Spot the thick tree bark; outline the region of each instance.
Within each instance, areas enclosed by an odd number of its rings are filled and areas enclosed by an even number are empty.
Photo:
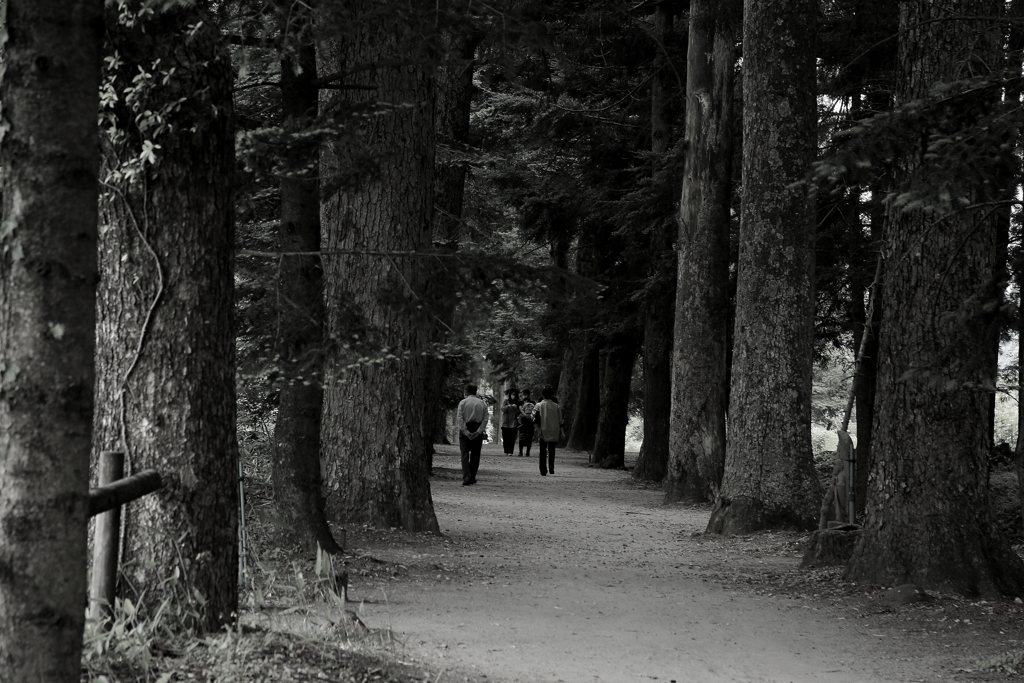
[[[1018,314],[1017,326],[1017,441],[1014,453],[1017,469],[1017,498],[1021,513],[1021,531],[1024,532],[1024,400],[1020,400],[1024,392],[1024,367],[1018,358],[1024,358],[1024,315]],[[1018,288],[1022,283],[1020,265],[1018,265],[1017,278]],[[1018,289],[1018,292],[1024,292],[1024,290]]]
[[[725,458],[725,424],[728,390],[729,241],[733,147],[732,134],[732,106],[734,86],[735,44],[739,28],[741,5],[736,1],[726,4],[697,0],[691,1],[687,85],[687,162],[679,213],[678,267],[672,384],[673,392],[669,466],[666,481],[666,503],[679,500],[704,501],[713,497],[721,482]]]
[[[855,335],[855,348],[861,348],[861,338],[865,325],[866,308],[863,303],[868,294],[873,298],[869,337],[864,353],[859,362],[855,379],[855,404],[857,423],[857,466],[856,499],[858,514],[867,508],[869,491],[868,481],[873,464],[872,450],[878,365],[879,340],[884,302],[882,298],[884,289],[881,282],[875,284],[872,292],[866,268],[859,284],[863,289],[860,298],[859,316],[855,316],[854,325],[860,325],[860,334]],[[870,213],[872,239],[876,242],[880,241],[883,230],[885,210],[883,200],[884,193],[880,188],[881,183],[876,183],[872,189]],[[884,267],[880,274],[884,282]]]
[[[561,440],[559,444],[560,449],[567,447],[568,440],[573,430],[579,393],[579,388],[585,350],[585,344],[582,339],[577,338],[569,340],[564,349],[561,365],[562,369],[559,380],[559,390],[557,396],[563,416],[566,438]],[[537,395],[533,399],[538,400]]]
[[[235,399],[233,307],[233,146],[232,69],[218,32],[199,10],[181,7],[136,18],[133,24],[118,23],[116,11],[109,13],[107,55],[119,54],[122,66],[106,74],[109,87],[120,96],[103,110],[105,192],[101,198],[100,268],[103,275],[97,298],[97,402],[93,440],[94,459],[105,449],[126,452],[129,473],[155,468],[162,475],[164,488],[132,504],[126,511],[123,590],[153,609],[168,597],[186,614],[198,613],[201,625],[213,630],[233,620],[237,607],[238,462],[235,435]],[[155,70],[152,81],[139,86],[137,64],[175,65],[174,71]],[[149,142],[159,145],[151,159],[139,158]],[[184,585],[168,580],[178,571]]]
[[[434,183],[434,243],[453,250],[457,247],[462,231],[462,214],[468,165],[465,149],[468,140],[473,89],[474,57],[481,36],[475,35],[454,35],[450,37],[445,62],[438,71],[435,126],[438,146]]]
[[[7,0],[0,22],[4,35],[0,87],[5,133],[0,139],[0,390],[0,600],[0,681],[78,681],[84,624],[89,456],[93,404],[97,210],[97,123],[101,4],[60,0]]]
[[[996,231],[996,256],[994,278],[996,303],[1001,310],[1005,302],[1006,289],[1009,279],[1008,269],[1011,215],[1010,206],[1008,205],[996,213],[995,225]],[[988,396],[987,435],[989,452],[995,448],[995,427],[997,400],[996,388],[999,383],[999,356],[1001,344],[1000,334],[996,332],[989,340],[987,359],[988,367],[988,378],[985,385],[991,387]],[[1011,180],[1006,178],[1010,173],[1004,173],[999,180],[1006,192],[999,198],[1005,201],[1013,202],[1018,188],[1016,177]]]
[[[808,190],[802,183],[814,158],[816,142],[816,79],[814,55],[817,4],[812,0],[745,0],[743,28],[744,100],[761,106],[744,108],[743,194],[736,302],[735,341],[729,411],[729,442],[721,491],[708,525],[709,532],[736,533],[786,526],[814,529],[822,493],[812,460],[810,437],[810,407],[813,328],[814,222]]]
[[[1018,482],[1018,497],[1021,515],[1021,529],[1024,533],[1024,401],[1021,400],[1024,395],[1024,365],[1020,361],[1024,347],[1024,318],[1018,311],[1018,389],[1017,440],[1015,446],[1015,457]],[[1024,61],[1024,29],[1021,25],[1021,21],[1024,17],[1024,0],[1012,0],[1007,10],[1011,21],[1009,31],[1007,56],[1008,70],[1018,77],[1022,72],[1022,61]],[[1011,177],[1007,178],[1004,197],[1011,198],[1015,197],[1024,167],[1018,162]],[[1012,274],[1016,281],[1019,298],[1024,302],[1024,260],[1018,258],[1013,265]],[[1023,87],[1008,84],[1006,90],[1006,98],[1008,102],[1020,105]],[[1013,132],[1019,145],[1021,137],[1021,131],[1019,126]],[[1006,221],[1010,222],[1012,216],[1006,215]],[[1012,213],[1008,206],[1007,214]]]
[[[1024,562],[992,535],[987,488],[987,393],[980,389],[990,379],[987,358],[999,325],[986,306],[997,298],[996,223],[980,211],[963,211],[954,203],[929,213],[891,207],[883,254],[887,255],[873,451],[876,463],[869,482],[872,492],[863,534],[846,571],[847,578],[886,585],[914,582],[925,588],[951,590],[971,596],[1024,593]],[[964,0],[940,8],[922,0],[901,4],[899,98],[904,102],[926,99],[935,82],[987,73],[998,60],[1001,36],[997,22],[949,20],[959,14],[971,17],[998,16],[999,4],[994,0]],[[993,199],[980,180],[973,186],[960,178],[949,180],[950,195],[972,202]],[[911,184],[921,155],[914,151],[904,158],[897,187]],[[930,134],[944,134],[938,116]],[[967,311],[961,308],[977,296],[978,306]]]
[[[571,432],[568,436],[567,448],[580,451],[589,451],[593,449],[596,438],[598,420],[600,412],[600,353],[603,341],[596,341],[588,344],[582,361],[577,393],[577,398]]]
[[[1018,483],[1018,503],[1021,514],[1022,529],[1024,529],[1024,455],[1020,447],[1020,438],[1018,435],[1018,447],[1015,453],[1016,471]]]
[[[872,462],[871,450],[878,363],[879,333],[882,307],[881,294],[881,282],[877,285],[874,294],[870,294],[870,285],[865,286],[861,282],[861,286],[856,287],[857,297],[854,308],[853,322],[858,328],[855,333],[853,350],[855,354],[862,346],[863,335],[866,329],[869,336],[865,345],[863,355],[857,360],[856,373],[853,386],[857,424],[856,465],[856,505],[858,514],[865,509],[867,502],[868,480]],[[872,314],[869,328],[866,321],[867,309],[863,301],[869,296],[873,296]]]
[[[647,304],[644,320],[643,376],[644,386],[643,446],[632,476],[639,481],[661,482],[666,476],[670,454],[671,401],[672,389],[672,355],[675,294],[659,296]]]
[[[566,305],[570,289],[568,279],[569,257],[571,241],[566,232],[552,241],[549,251],[552,265],[559,270],[547,288],[546,302],[550,316],[559,316]],[[562,380],[567,346],[563,337],[559,336],[554,340],[554,344],[546,363],[544,384],[552,387],[560,401],[567,392]],[[567,415],[563,407],[563,418]]]
[[[475,52],[481,36],[474,34],[448,36],[445,63],[438,70],[435,109],[435,127],[438,149],[435,165],[433,219],[433,246],[448,255],[457,251],[463,227],[462,217],[468,164],[465,153],[469,132]],[[444,359],[432,356],[428,361],[426,391],[429,404],[425,414],[425,450],[429,471],[432,467],[433,443],[446,443],[445,414],[448,409],[439,390],[446,382]],[[447,292],[437,292],[436,314],[441,324],[432,325],[432,343],[444,344],[455,324],[455,310],[458,299]],[[438,272],[451,264],[431,262],[426,266]]]
[[[632,376],[638,352],[638,341],[636,332],[619,332],[611,336],[601,351],[602,369],[600,400],[601,405],[591,462],[605,469],[620,469],[624,467],[625,438],[629,415],[629,396]]]
[[[660,284],[646,304],[644,314],[643,347],[644,412],[643,417],[644,436],[642,448],[633,471],[633,477],[639,480],[657,482],[665,478],[669,456],[669,435],[671,412],[673,328],[675,300],[675,265],[672,245],[675,237],[669,223],[654,230],[648,249],[650,267],[648,275]],[[673,14],[664,2],[655,7],[655,30],[661,42],[654,66],[656,72],[651,87],[652,153],[663,155],[668,151],[672,138],[671,114],[668,101],[676,74],[668,62],[665,46],[670,40],[673,28]]]
[[[277,288],[279,337],[276,344],[284,374],[273,440],[272,477],[276,510],[283,527],[278,531],[314,554],[318,545],[329,554],[342,551],[326,521],[321,486],[320,459],[320,423],[323,403],[322,368],[323,325],[324,315],[322,265],[318,256],[288,254],[317,252],[321,243],[318,178],[304,168],[310,158],[316,158],[317,146],[295,142],[288,153],[289,172],[280,179],[281,212],[278,235],[282,256],[279,264]],[[315,46],[310,43],[296,46],[294,54],[286,54],[281,63],[281,95],[285,125],[297,127],[311,124],[316,115],[318,99]],[[292,25],[303,20],[293,13],[290,17]]]
[[[333,188],[322,195],[321,214],[326,254],[327,323],[329,336],[337,342],[328,359],[322,431],[326,507],[329,519],[422,531],[439,531],[431,499],[425,450],[424,413],[430,404],[426,392],[431,320],[418,298],[426,274],[420,259],[393,253],[428,250],[431,243],[434,151],[434,65],[426,63],[420,49],[418,28],[400,14],[392,24],[367,20],[371,2],[352,2],[357,28],[351,36],[325,43],[318,54],[326,72],[351,72],[350,85],[372,86],[373,90],[330,92],[323,96],[328,107],[371,97],[394,108],[367,119],[360,133],[361,142],[376,154],[379,171],[354,187]],[[321,178],[336,177],[349,169],[358,150],[352,141],[337,140],[326,143],[321,152]],[[344,342],[356,333],[371,350],[364,356],[347,352]]]

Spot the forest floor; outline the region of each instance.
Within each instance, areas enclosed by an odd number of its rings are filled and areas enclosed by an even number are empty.
[[[259,607],[242,615],[244,632],[255,634],[253,665],[237,660],[232,675],[207,678],[184,662],[167,680],[367,681],[455,683],[621,683],[657,681],[665,683],[863,683],[1014,680],[1024,652],[1024,605],[1012,600],[974,601],[951,595],[935,595],[925,603],[899,604],[880,588],[844,582],[838,568],[800,569],[807,533],[775,532],[727,538],[703,535],[711,507],[663,503],[660,488],[634,482],[627,471],[589,468],[586,453],[559,451],[554,475],[540,477],[536,458],[507,457],[496,444],[485,446],[477,485],[462,487],[458,449],[439,446],[430,486],[442,536],[367,528],[348,528],[345,563],[350,579],[348,609],[323,601],[296,604],[280,582],[278,607],[270,607],[270,589]],[[260,570],[288,574],[280,555],[266,552]]]

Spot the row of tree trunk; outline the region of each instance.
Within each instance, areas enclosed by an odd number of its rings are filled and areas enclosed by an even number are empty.
[[[814,205],[807,174],[817,153],[815,34],[816,5],[809,0],[715,3],[690,1],[685,123],[686,161],[678,223],[670,420],[666,421],[655,368],[664,367],[663,325],[672,318],[660,297],[648,302],[644,335],[645,441],[633,476],[665,482],[666,500],[716,501],[707,531],[737,534],[772,527],[814,528],[822,494],[810,450],[810,408],[814,302]],[[854,384],[860,438],[858,500],[867,501],[865,533],[846,572],[852,578],[887,584],[912,581],[969,594],[1020,593],[1024,565],[990,530],[986,472],[991,428],[991,386],[995,370],[999,322],[988,302],[954,314],[964,303],[1001,301],[1006,238],[1006,215],[959,210],[938,218],[922,210],[878,209],[887,188],[876,183],[872,233],[886,262],[878,304],[870,321],[863,302],[870,283],[853,278],[854,347],[865,349]],[[901,3],[897,105],[927,97],[935,83],[992,75],[1001,62],[1000,4],[985,0],[964,0],[942,11],[924,2]],[[619,335],[578,339],[565,354],[562,392],[574,418],[567,446],[593,452],[593,460],[615,465],[604,428],[622,429],[610,408],[624,340]],[[736,43],[742,25],[743,110],[742,193],[734,320],[729,320],[728,282],[733,133],[731,115]],[[976,186],[949,188],[948,194],[982,206],[999,202],[1004,185],[978,182]],[[652,84],[652,135],[656,151],[664,152],[667,135],[659,80]],[[918,164],[912,154],[901,160],[894,189],[913,188]],[[658,6],[654,27],[662,36],[672,25],[665,6]]]
[[[679,261],[671,459],[667,481],[668,498],[702,499],[719,479],[706,473],[725,460],[708,531],[731,534],[778,526],[811,527],[821,494],[811,459],[809,439],[811,346],[813,331],[814,222],[805,179],[816,149],[814,34],[815,4],[801,0],[779,3],[746,0],[743,18],[743,188],[732,360],[727,364],[725,327],[714,315],[724,307],[721,240],[727,232],[728,180],[719,114],[728,107],[732,88],[718,86],[732,71],[730,13],[691,2],[687,127],[690,143],[680,212]],[[863,447],[861,488],[869,493],[864,534],[846,571],[850,578],[888,584],[911,581],[973,595],[1021,592],[1024,564],[990,533],[986,477],[990,396],[978,389],[993,383],[998,322],[989,305],[952,316],[965,300],[1000,301],[999,274],[1006,257],[998,254],[999,222],[978,209],[939,218],[920,210],[902,210],[896,202],[886,217],[880,253],[886,255],[879,338],[871,341],[855,387]],[[999,5],[982,0],[965,0],[940,10],[924,2],[901,3],[897,104],[927,97],[934,83],[990,74],[1000,63]],[[981,182],[976,186],[948,190],[976,205],[999,199]],[[897,188],[912,187],[917,162],[908,155],[894,180]],[[724,442],[726,367],[732,376],[728,393],[729,448]],[[949,11],[968,17],[991,17],[990,21],[944,20]],[[859,325],[868,323],[861,305]]]
[[[162,474],[164,489],[135,503],[128,511],[123,541],[123,592],[152,606],[165,602],[191,626],[210,629],[233,620],[237,609],[238,461],[235,432],[233,296],[234,131],[231,63],[218,30],[194,8],[175,7],[154,15],[139,7],[110,7],[105,21],[96,2],[5,2],[2,95],[6,132],[0,145],[4,220],[0,306],[4,336],[0,396],[1,530],[5,570],[0,572],[0,603],[6,626],[0,630],[0,680],[78,680],[82,638],[90,451],[119,450],[126,452],[128,473],[154,468]],[[110,58],[100,83],[101,51]],[[158,65],[140,75],[138,64],[154,64]]]
[[[174,4],[160,13],[118,4],[106,16],[106,78],[100,87],[100,17],[94,3],[59,0],[6,0],[2,101],[5,132],[0,141],[0,336],[0,545],[3,549],[0,679],[19,680],[50,670],[56,680],[77,676],[82,623],[89,451],[123,450],[131,471],[158,469],[166,487],[132,507],[125,528],[125,587],[153,606],[169,600],[202,628],[218,628],[237,612],[238,451],[235,436],[233,285],[234,124],[231,65],[224,42],[200,7]],[[717,498],[708,531],[735,533],[782,525],[811,527],[821,498],[809,444],[811,343],[813,331],[813,206],[805,177],[816,152],[815,5],[811,0],[746,0],[740,25],[738,4],[691,0],[685,133],[689,142],[679,221],[675,306],[653,299],[645,312],[645,373],[651,404],[641,476],[666,476],[668,500]],[[363,108],[358,135],[337,135],[319,147],[321,193],[301,174],[282,184],[281,236],[282,254],[280,294],[297,306],[276,344],[297,359],[326,337],[322,396],[304,382],[319,371],[291,365],[274,464],[279,501],[294,498],[289,519],[330,550],[328,519],[438,532],[427,480],[433,312],[418,298],[428,274],[423,258],[435,235],[436,61],[413,8],[389,8],[386,22],[373,2],[344,2],[348,28],[316,54],[319,78],[306,83],[314,56],[307,48],[285,59],[286,119]],[[988,395],[997,325],[986,305],[951,315],[965,301],[999,300],[999,225],[972,209],[941,217],[892,205],[886,216],[881,252],[886,259],[866,525],[847,576],[879,583],[913,582],[975,595],[1024,592],[1024,564],[992,536],[987,514]],[[965,17],[1000,16],[996,0],[959,0],[942,9],[918,0],[900,4],[898,104],[925,98],[936,82],[988,74],[1001,60],[1002,35],[993,23],[945,20],[951,8]],[[629,383],[642,335],[624,331],[570,341],[560,396],[574,418],[567,442],[606,466],[621,466]],[[743,28],[743,192],[731,359],[726,315],[733,72],[739,26]],[[980,183],[948,190],[976,205],[1002,198]],[[900,160],[896,187],[912,187],[918,161],[911,153]],[[667,143],[662,110],[653,103],[655,150]],[[661,383],[673,316],[671,393]],[[671,17],[658,10],[657,31],[671,30]],[[95,123],[96,92],[101,92],[102,136]],[[317,310],[321,262],[326,310]],[[359,173],[366,157],[376,162],[372,174]],[[671,235],[657,235],[650,249],[662,248]]]

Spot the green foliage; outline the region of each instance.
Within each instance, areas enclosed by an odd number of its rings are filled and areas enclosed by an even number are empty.
[[[535,296],[518,300],[514,297],[508,296],[499,301],[492,309],[485,339],[481,341],[478,348],[489,364],[495,377],[499,380],[521,388],[531,388],[536,401],[540,389],[546,381],[546,366],[561,359],[551,357],[552,342],[549,331],[544,328],[546,303]]]
[[[884,222],[896,229],[908,215],[927,222],[922,241],[946,229],[950,222],[969,220],[986,231],[1005,224],[1016,201],[1011,186],[1020,175],[1015,141],[1022,122],[1019,104],[1020,74],[1013,71],[972,76],[965,62],[964,78],[936,84],[922,97],[893,106],[896,62],[896,5],[875,0],[866,3],[831,0],[825,5],[823,72],[829,76],[823,87],[831,96],[832,111],[823,116],[825,153],[813,172],[819,200],[818,281],[818,352],[855,331],[849,321],[864,314],[859,299],[870,281]],[[1016,312],[1004,303],[1001,275],[980,276],[974,294],[949,307],[940,324],[965,329],[1007,328]],[[959,389],[961,384],[947,379],[949,362],[970,357],[975,364],[990,362],[974,349],[949,348],[929,367],[917,368],[903,379],[922,381],[933,387]],[[883,254],[889,263],[901,262],[908,254]],[[978,32],[991,31],[991,22],[977,20]],[[979,381],[973,388],[991,392],[992,386]]]
[[[667,48],[674,64],[685,60],[685,49],[676,43],[660,46],[651,36],[644,12],[631,12],[627,4],[615,2],[579,4],[558,2],[534,7],[532,17],[545,25],[551,46],[523,45],[512,58],[495,64],[485,55],[479,75],[480,98],[473,107],[473,126],[479,133],[480,154],[473,165],[466,214],[470,226],[490,224],[492,234],[515,234],[509,241],[518,245],[523,240],[547,247],[552,261],[592,283],[552,282],[546,297],[516,310],[511,300],[499,302],[486,329],[476,328],[491,340],[484,352],[503,378],[522,383],[522,377],[543,374],[536,366],[559,361],[565,340],[582,333],[609,334],[638,326],[646,299],[674,287],[675,265],[671,244],[652,256],[649,250],[650,235],[665,225],[673,226],[681,178],[682,146],[666,157],[649,154],[650,85],[655,52]]]
[[[105,137],[105,184],[115,185],[140,179],[147,172],[156,172],[161,151],[176,144],[176,140],[227,116],[216,103],[211,94],[212,85],[199,76],[202,65],[194,63],[193,42],[214,40],[215,34],[202,19],[203,13],[190,4],[174,0],[108,0],[100,101],[99,125]]]
[[[904,103],[893,111],[880,113],[856,122],[835,135],[837,151],[816,164],[816,174],[838,189],[852,185],[870,187],[882,177],[889,177],[899,170],[914,170],[902,185],[886,193],[886,205],[895,213],[922,212],[935,218],[940,229],[942,218],[960,215],[968,208],[999,200],[1004,188],[998,179],[1008,177],[1017,166],[1011,132],[1020,124],[1019,106],[1001,104],[1001,92],[1009,83],[1001,75],[935,84],[925,98]],[[986,188],[981,194],[968,194],[968,188]]]
[[[813,367],[811,409],[811,446],[816,469],[823,480],[831,475],[833,469],[835,453],[838,443],[838,431],[841,427],[850,393],[854,369],[853,354],[847,347],[833,347],[826,350]],[[847,431],[856,438],[856,421],[854,416]]]
[[[816,364],[813,370],[811,423],[829,431],[835,431],[841,427],[852,383],[854,368],[853,353],[848,349],[837,349],[830,352],[824,360]]]
[[[545,43],[533,19],[493,6],[458,1],[420,5],[371,4],[354,13],[350,2],[319,2],[316,29],[304,28],[300,16],[306,10],[243,7],[225,17],[225,28],[247,47],[235,52],[240,75],[235,104],[245,128],[239,135],[238,153],[245,166],[239,212],[239,242],[244,248],[238,260],[238,292],[240,331],[240,364],[244,383],[265,388],[259,392],[272,398],[282,381],[322,382],[322,357],[327,352],[344,359],[342,373],[370,364],[388,363],[405,356],[405,349],[383,347],[359,309],[342,307],[340,330],[309,358],[292,358],[276,344],[284,306],[277,289],[277,185],[282,178],[307,177],[324,191],[357,186],[376,177],[378,153],[360,141],[359,131],[372,117],[389,116],[398,105],[376,102],[370,90],[354,98],[334,98],[332,107],[299,119],[283,120],[280,108],[282,56],[292,54],[304,41],[343,40],[369,31],[382,35],[406,25],[420,27],[414,59],[437,63],[442,58],[449,35],[485,35],[489,60],[497,69],[508,65],[518,45]],[[462,399],[461,385],[483,354],[481,336],[477,333],[489,310],[505,298],[520,302],[527,296],[542,296],[547,283],[557,278],[546,259],[532,259],[524,250],[505,247],[516,226],[513,221],[491,221],[486,209],[464,221],[473,242],[463,241],[456,253],[444,249],[419,253],[363,254],[379,264],[412,259],[428,274],[416,282],[405,282],[379,294],[381,302],[397,313],[411,317],[432,335],[431,355],[444,360],[446,384],[435,393],[444,406]],[[317,147],[328,140],[347,148],[349,166],[330,178],[316,178]],[[347,88],[344,74],[319,74],[323,88]],[[457,150],[460,158],[473,159],[468,150]],[[456,302],[456,320],[450,320],[452,299]],[[508,207],[495,204],[494,211],[505,215]]]
[[[1011,392],[1001,389],[996,394],[996,399],[994,433],[994,442],[997,446],[1001,443],[1008,443],[1012,449],[1016,443],[1018,428],[1018,403],[1016,391]]]
[[[246,172],[254,174],[264,182],[271,178],[316,178],[319,167],[318,146],[325,142],[342,142],[352,148],[353,152],[346,160],[350,163],[322,183],[324,192],[330,192],[342,187],[357,187],[375,178],[378,171],[376,154],[359,143],[355,133],[372,118],[390,116],[395,107],[375,102],[353,104],[343,108],[336,107],[323,115],[305,119],[270,122],[238,132],[236,154]]]
[[[894,81],[897,51],[898,4],[883,0],[826,0],[822,5],[822,16],[818,31],[820,71],[824,81],[819,88],[830,97],[843,100],[865,94],[872,106],[889,99]]]

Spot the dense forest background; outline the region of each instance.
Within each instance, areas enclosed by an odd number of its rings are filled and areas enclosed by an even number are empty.
[[[238,612],[239,461],[269,458],[278,530],[306,554],[343,552],[345,524],[369,524],[437,534],[429,483],[433,445],[452,440],[451,412],[472,380],[497,404],[509,387],[554,387],[566,419],[563,446],[589,452],[593,467],[623,468],[627,443],[642,444],[633,477],[664,486],[665,501],[714,502],[707,533],[736,534],[776,528],[814,529],[835,518],[858,529],[845,576],[882,585],[913,583],[979,596],[1024,594],[1024,563],[1009,545],[1022,529],[996,528],[989,503],[991,473],[1024,479],[1024,444],[1017,437],[1020,253],[1021,1],[887,2],[880,0],[505,2],[125,0],[7,0],[2,61],[0,356],[0,605],[8,627],[0,638],[0,681],[40,667],[62,681],[79,675],[90,472],[102,451],[124,451],[130,473],[156,468],[165,486],[135,506],[123,525],[121,594],[151,610],[173,604],[190,629],[218,629]],[[836,505],[828,434],[843,430],[856,439],[855,518]]]

